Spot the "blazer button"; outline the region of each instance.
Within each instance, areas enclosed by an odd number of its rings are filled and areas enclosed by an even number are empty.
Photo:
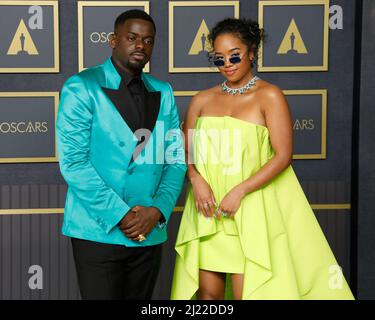
[[[119,141],[119,146],[122,147],[124,147],[125,144],[122,140],[120,143]]]

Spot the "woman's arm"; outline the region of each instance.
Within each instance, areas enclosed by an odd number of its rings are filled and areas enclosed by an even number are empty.
[[[210,187],[203,177],[199,173],[195,167],[194,163],[192,138],[196,121],[201,112],[201,106],[205,104],[206,95],[203,91],[192,98],[187,110],[184,123],[183,130],[185,138],[185,157],[187,164],[187,176],[192,185],[194,196],[196,209],[201,212],[207,217],[212,217],[215,213],[215,199],[212,191]]]
[[[193,97],[189,104],[185,117],[183,128],[183,132],[185,137],[185,157],[187,164],[187,176],[190,182],[195,178],[199,176],[199,172],[196,169],[193,163],[193,157],[192,142],[191,144],[193,132],[195,125],[195,123],[200,114],[199,92],[197,95]]]
[[[244,195],[253,191],[259,188],[271,180],[282,171],[291,164],[293,151],[293,135],[292,120],[286,99],[281,90],[277,86],[269,85],[263,88],[263,92],[260,96],[260,101],[262,109],[266,119],[266,124],[269,130],[271,143],[275,153],[274,157],[271,159],[252,176],[238,185],[238,190]]]

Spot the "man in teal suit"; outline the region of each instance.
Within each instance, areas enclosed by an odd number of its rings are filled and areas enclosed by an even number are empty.
[[[62,88],[56,128],[60,170],[68,185],[63,226],[63,234],[71,238],[82,299],[150,299],[160,265],[162,243],[167,239],[165,226],[180,194],[186,170],[183,139],[179,124],[179,119],[172,89],[170,85],[142,72],[143,67],[150,59],[153,48],[156,28],[152,19],[145,11],[131,10],[122,14],[116,19],[114,33],[110,41],[113,50],[112,55],[104,64],[90,68],[69,78]]]

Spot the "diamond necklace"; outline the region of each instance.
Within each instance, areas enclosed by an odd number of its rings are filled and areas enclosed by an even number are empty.
[[[238,88],[234,88],[234,89],[227,86],[226,81],[224,81],[221,85],[223,93],[224,92],[226,92],[233,95],[239,94],[243,94],[246,91],[250,89],[254,85],[257,80],[260,80],[260,78],[256,76],[254,76],[247,84],[242,87]]]

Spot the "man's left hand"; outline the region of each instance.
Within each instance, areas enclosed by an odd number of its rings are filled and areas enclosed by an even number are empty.
[[[121,227],[122,232],[131,240],[138,241],[138,237],[141,233],[145,236],[154,228],[156,224],[162,216],[162,215],[158,209],[154,207],[135,206],[133,209],[136,213],[125,225]]]

